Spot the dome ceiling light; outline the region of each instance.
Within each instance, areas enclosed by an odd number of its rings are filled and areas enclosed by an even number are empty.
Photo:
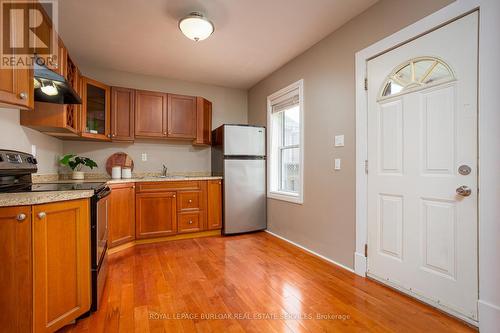
[[[179,28],[184,35],[190,39],[196,41],[200,41],[205,39],[209,37],[214,31],[214,26],[212,22],[205,17],[199,12],[192,12],[187,16],[183,18],[179,21]]]

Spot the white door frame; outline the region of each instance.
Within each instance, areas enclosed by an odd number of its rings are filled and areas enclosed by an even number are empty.
[[[354,254],[355,272],[361,276],[366,276],[367,262],[365,255],[365,244],[367,244],[367,176],[365,172],[365,160],[367,160],[367,96],[364,85],[368,60],[437,28],[466,14],[477,9],[480,10],[479,30],[478,111],[479,116],[478,127],[479,181],[478,210],[479,240],[478,244],[479,266],[479,325],[481,332],[492,332],[500,326],[500,289],[497,284],[500,279],[500,268],[498,264],[500,255],[500,204],[500,194],[498,190],[500,183],[500,99],[498,92],[498,79],[500,75],[500,49],[497,34],[500,29],[500,0],[457,0],[444,8],[395,33],[356,53],[355,58],[356,93],[356,250]]]

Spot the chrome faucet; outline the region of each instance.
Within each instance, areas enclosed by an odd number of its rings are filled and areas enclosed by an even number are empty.
[[[168,170],[166,166],[164,165],[166,164],[163,164],[162,173],[162,177],[167,177],[167,172]]]

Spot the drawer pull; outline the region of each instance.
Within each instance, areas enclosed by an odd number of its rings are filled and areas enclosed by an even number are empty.
[[[20,222],[24,221],[26,218],[26,214],[22,213],[21,213],[17,215],[16,218],[17,221]]]
[[[44,219],[46,217],[46,213],[45,212],[42,212],[38,213],[38,218],[40,219]]]
[[[193,221],[191,220],[187,223],[192,224],[193,224]]]
[[[192,203],[192,199],[190,199],[189,198],[188,203]]]

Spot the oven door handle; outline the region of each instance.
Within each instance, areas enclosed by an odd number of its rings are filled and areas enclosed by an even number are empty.
[[[97,199],[99,200],[104,198],[111,194],[111,188],[107,186],[106,187],[101,190],[101,191],[96,194]]]

